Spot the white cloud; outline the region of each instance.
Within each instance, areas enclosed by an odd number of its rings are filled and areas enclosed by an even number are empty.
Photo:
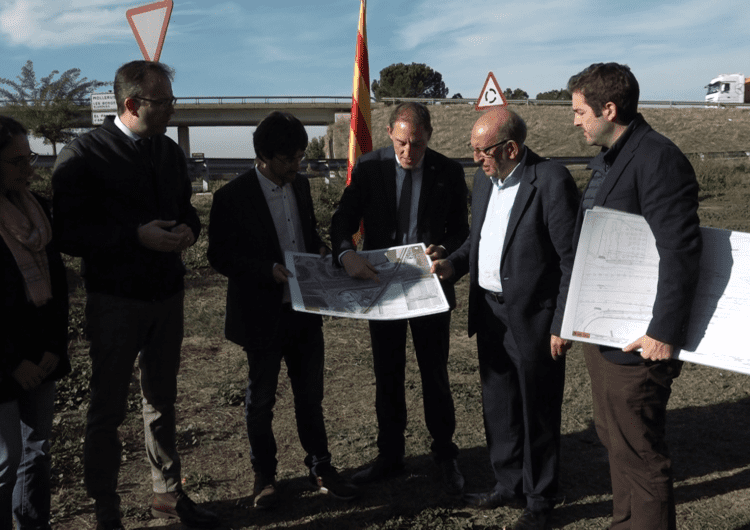
[[[738,70],[746,69],[750,42],[747,23],[750,6],[746,0],[688,0],[681,2],[662,0],[614,0],[605,3],[597,0],[531,0],[526,3],[489,3],[484,0],[446,0],[439,4],[433,0],[419,0],[393,18],[393,31],[387,45],[389,54],[379,54],[371,43],[371,69],[376,70],[394,62],[423,62],[440,72],[452,92],[460,92],[469,98],[479,91],[489,70],[493,70],[502,87],[522,87],[533,97],[537,92],[561,88],[572,74],[593,62],[616,61],[629,64],[635,71],[643,74],[644,87],[651,97],[659,97],[664,90],[657,77],[647,78],[651,70],[659,70],[686,57],[685,63],[693,65],[690,74],[700,78],[705,77],[704,71],[716,69],[709,56],[734,55]]]
[[[0,4],[0,33],[12,46],[25,46],[33,49],[54,48],[89,44],[93,42],[103,43],[117,41],[130,36],[131,32],[124,15],[125,10],[135,2],[114,2],[103,0],[69,0],[61,1],[39,0],[12,0]]]

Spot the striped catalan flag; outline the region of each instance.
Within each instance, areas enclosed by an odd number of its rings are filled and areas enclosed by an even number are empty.
[[[348,150],[348,167],[346,185],[350,184],[354,165],[359,156],[372,150],[369,69],[369,63],[366,30],[366,0],[361,0],[360,12],[354,68],[350,130]],[[363,237],[364,227],[360,223],[360,229],[352,238],[352,243],[356,246]]]
[[[363,154],[372,151],[370,94],[369,75],[369,66],[366,31],[366,0],[361,0],[361,4],[354,69],[350,130],[348,150],[348,169],[346,185],[350,184],[353,167],[358,157]]]

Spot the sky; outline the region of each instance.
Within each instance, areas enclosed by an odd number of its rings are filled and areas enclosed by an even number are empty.
[[[371,83],[382,69],[394,63],[424,63],[441,73],[450,95],[459,93],[466,98],[478,98],[489,70],[493,72],[501,88],[523,88],[533,99],[537,93],[563,88],[570,77],[592,63],[613,61],[628,64],[640,82],[642,100],[699,101],[705,96],[705,85],[719,73],[742,73],[750,76],[750,3],[746,0],[528,0],[521,2],[466,0],[367,0],[367,32]],[[174,96],[349,96],[351,92],[360,0],[176,0],[160,60],[176,69]],[[32,60],[38,79],[55,70],[81,69],[81,77],[111,82],[119,65],[142,57],[125,15],[128,9],[153,3],[147,0],[0,0],[0,77],[16,79],[27,60]],[[190,128],[191,150],[212,157],[252,157],[251,127],[229,128]],[[51,154],[51,148],[32,141],[32,149]],[[309,128],[311,136],[323,135],[323,128]],[[176,138],[176,128],[167,133]]]

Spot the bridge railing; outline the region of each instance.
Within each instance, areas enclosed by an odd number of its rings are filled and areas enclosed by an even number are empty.
[[[250,104],[254,103],[271,104],[282,104],[305,103],[313,104],[318,103],[351,104],[351,96],[186,96],[186,97],[176,97],[178,104]]]
[[[351,104],[351,96],[185,96],[176,98],[179,105],[222,104],[251,104],[255,103],[268,104],[287,104],[304,103],[308,104],[325,103],[330,103],[347,106]],[[639,101],[639,106],[644,107],[668,108],[679,107],[705,107],[709,108],[724,107],[748,107],[748,103],[720,103],[699,101],[649,100]],[[476,104],[476,99],[456,98],[389,98],[383,97],[379,101],[386,104],[391,104],[403,102],[419,102],[430,105],[454,105],[459,104],[472,105]],[[570,100],[508,99],[508,105],[545,106],[567,106],[571,104]],[[78,100],[77,102],[82,108],[90,106],[89,100]],[[12,101],[0,99],[0,107],[13,103]],[[373,103],[378,101],[372,98]]]

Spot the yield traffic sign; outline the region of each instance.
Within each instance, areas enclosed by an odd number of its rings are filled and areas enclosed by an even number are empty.
[[[161,1],[128,10],[126,16],[134,34],[144,58],[148,61],[158,61],[162,50],[173,7],[173,0],[161,0]]]

